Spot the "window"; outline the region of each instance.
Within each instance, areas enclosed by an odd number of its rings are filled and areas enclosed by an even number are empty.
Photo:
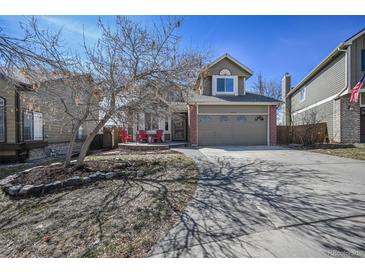
[[[217,92],[234,92],[234,79],[232,78],[217,78]]]
[[[365,93],[361,92],[360,95],[360,105],[361,107],[365,107]]]
[[[169,124],[167,120],[165,120],[165,131],[169,131]]]
[[[84,126],[80,126],[78,130],[77,139],[80,140],[84,139],[85,135],[85,131],[83,127]]]
[[[151,113],[145,113],[145,130],[154,130],[158,129],[158,120],[156,116]]]
[[[361,54],[361,67],[362,69],[360,70],[365,71],[365,49],[362,49]]]
[[[23,137],[24,141],[38,141],[43,140],[43,118],[42,113],[36,112],[34,112],[24,111],[23,120]]]
[[[4,99],[0,97],[0,142],[5,142],[5,99]]]
[[[301,89],[299,93],[300,93],[300,102],[303,102],[305,100],[306,94],[305,88],[304,88],[302,89]]]

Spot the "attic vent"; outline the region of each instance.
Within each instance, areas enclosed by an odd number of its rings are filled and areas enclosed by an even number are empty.
[[[222,69],[219,74],[222,76],[230,76],[231,74],[230,70],[226,69]]]

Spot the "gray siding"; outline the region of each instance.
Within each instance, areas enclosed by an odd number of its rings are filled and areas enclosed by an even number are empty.
[[[330,141],[332,141],[336,138],[334,128],[334,109],[335,107],[334,100],[332,100],[328,102],[320,105],[320,106],[315,107],[308,110],[292,116],[292,121],[293,125],[297,125],[310,124],[325,122],[327,125],[328,137]]]
[[[355,40],[353,42],[351,46],[351,88],[355,86],[365,72],[361,70],[361,50],[365,49],[365,35],[361,36]]]
[[[219,75],[219,74],[222,69],[229,69],[232,75],[237,75],[238,77],[238,94],[243,96],[244,92],[245,78],[251,77],[250,76],[247,72],[230,60],[226,58],[224,58],[219,62],[210,68],[209,68],[203,81],[202,94],[204,95],[211,96],[212,94],[212,75]]]
[[[291,103],[292,113],[296,111],[304,108],[338,93],[344,88],[345,84],[345,56],[346,55],[342,54],[336,58],[329,64],[319,73],[312,79],[304,85],[306,92],[306,97],[304,101],[300,103],[300,89],[291,97]]]

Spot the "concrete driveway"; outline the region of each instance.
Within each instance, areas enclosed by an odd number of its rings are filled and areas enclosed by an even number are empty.
[[[365,161],[354,160],[308,152],[275,147],[210,147],[197,149],[180,149],[180,151],[189,155],[195,159],[199,166],[201,178],[194,198],[180,217],[180,220],[164,238],[155,245],[151,253],[151,257],[365,257]]]

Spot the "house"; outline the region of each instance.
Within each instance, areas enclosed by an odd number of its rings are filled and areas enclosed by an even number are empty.
[[[65,113],[65,109],[57,97],[43,89],[34,90],[31,84],[22,77],[16,77],[16,80],[9,81],[8,75],[0,74],[0,162],[4,163],[28,160],[45,157],[47,155],[59,155],[65,154],[71,135],[72,124],[69,122],[70,117]],[[71,96],[67,92],[63,83],[59,79],[52,81],[52,86],[65,101],[70,100]],[[77,140],[80,141],[90,132],[93,127],[93,122],[88,122],[79,129]],[[80,146],[81,142],[76,142],[76,149]],[[47,87],[51,87],[48,83]]]
[[[282,94],[285,99],[284,116],[284,125],[295,125],[312,124],[322,122],[327,124],[328,141],[342,143],[354,143],[365,142],[365,88],[360,89],[360,98],[359,103],[349,105],[351,90],[365,73],[365,29],[359,32],[340,44],[302,80],[293,88],[291,88],[291,75],[287,73],[282,80]]]
[[[176,103],[173,108],[172,114],[162,118],[150,113],[141,113],[136,121],[129,126],[129,132],[132,132],[135,141],[137,129],[141,129],[153,132],[158,129],[164,129],[164,141],[186,141],[193,145],[276,145],[276,109],[280,101],[264,96],[248,92],[246,88],[246,81],[253,75],[253,71],[228,54],[224,54],[202,70],[197,80],[194,94],[187,103]]]

